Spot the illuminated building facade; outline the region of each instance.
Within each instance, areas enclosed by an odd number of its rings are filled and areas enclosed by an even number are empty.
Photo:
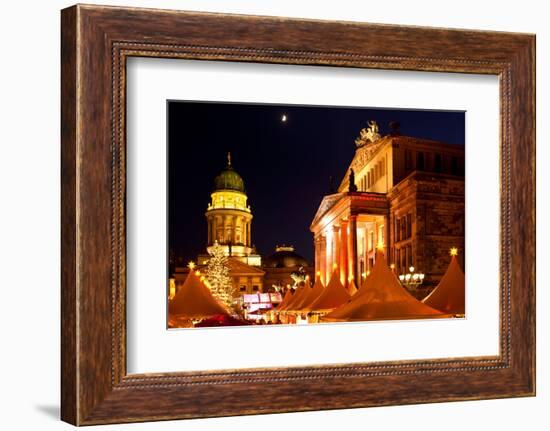
[[[320,271],[324,284],[329,279],[333,266],[338,266],[341,281],[346,287],[352,278],[359,287],[374,264],[377,246],[383,246],[388,262],[397,274],[408,273],[411,266],[425,274],[424,287],[431,287],[439,281],[447,266],[449,248],[456,246],[461,250],[461,265],[464,266],[464,146],[402,136],[397,132],[383,137],[379,136],[377,124],[372,121],[356,141],[356,153],[336,193],[324,197],[310,227],[314,237],[315,257],[315,271]]]
[[[216,243],[222,246],[225,254],[228,258],[229,274],[232,280],[235,296],[275,291],[273,285],[280,286],[293,285],[292,273],[302,271],[312,278],[313,270],[304,258],[297,254],[292,247],[277,247],[276,252],[268,257],[263,265],[262,259],[253,246],[251,234],[252,213],[248,201],[243,179],[233,168],[230,154],[228,154],[226,167],[222,171],[215,179],[210,203],[205,214],[207,221],[207,252],[198,256],[196,269],[204,272],[210,255],[211,249]],[[176,267],[174,273],[175,286],[173,294],[183,285],[189,271],[187,267]]]
[[[252,244],[251,235],[252,212],[247,202],[248,198],[245,191],[244,182],[240,175],[233,169],[230,152],[227,156],[227,167],[214,179],[214,188],[211,194],[211,201],[206,211],[207,225],[207,253],[216,241],[224,248],[225,254],[248,265],[261,266],[261,258],[256,252]],[[209,254],[199,255],[198,264],[202,265],[208,260]]]

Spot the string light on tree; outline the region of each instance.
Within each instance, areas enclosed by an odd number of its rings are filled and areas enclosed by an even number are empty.
[[[208,249],[211,255],[207,262],[207,267],[205,272],[207,281],[206,284],[216,299],[225,304],[228,309],[232,310],[234,306],[233,295],[233,290],[234,290],[231,278],[229,274],[228,258],[225,254],[224,249],[216,240],[214,245]]]

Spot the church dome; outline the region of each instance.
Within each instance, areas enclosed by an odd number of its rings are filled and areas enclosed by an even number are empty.
[[[305,267],[309,265],[305,258],[300,255],[294,251],[294,247],[290,246],[277,246],[275,252],[266,258],[264,260],[263,266],[271,268],[290,268],[303,266]]]
[[[233,168],[231,164],[231,157],[228,153],[228,161],[227,165],[223,171],[215,178],[214,183],[214,190],[232,190],[241,192],[245,194],[244,182],[242,178]]]

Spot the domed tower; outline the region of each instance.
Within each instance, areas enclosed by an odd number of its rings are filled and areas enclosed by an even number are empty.
[[[252,245],[251,234],[251,222],[253,217],[250,207],[247,203],[247,198],[243,179],[234,169],[231,162],[231,154],[228,153],[226,166],[214,180],[214,188],[211,194],[211,200],[206,212],[208,235],[207,251],[211,253],[211,248],[216,242],[224,247],[226,255],[234,257],[241,261],[250,265],[261,265],[261,258],[256,253]]]

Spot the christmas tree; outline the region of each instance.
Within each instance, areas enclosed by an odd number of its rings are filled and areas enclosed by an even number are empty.
[[[206,274],[206,278],[208,282],[208,286],[215,298],[224,304],[229,310],[233,310],[233,290],[234,290],[231,278],[229,274],[228,258],[224,253],[223,247],[216,241],[210,251],[211,256],[207,263]]]

